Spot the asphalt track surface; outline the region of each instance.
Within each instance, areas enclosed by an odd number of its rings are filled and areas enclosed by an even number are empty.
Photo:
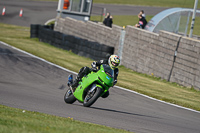
[[[51,114],[63,117],[72,117],[77,120],[99,124],[121,129],[123,129],[138,133],[200,133],[200,113],[161,102],[121,89],[115,87],[110,89],[110,96],[105,99],[99,98],[95,104],[89,108],[84,108],[81,103],[76,102],[72,105],[66,104],[63,99],[66,88],[66,81],[69,74],[74,73],[50,64],[45,61],[19,51],[0,42],[0,104],[8,106],[32,111],[36,111],[44,113]],[[46,19],[50,18],[55,15],[49,16],[46,14],[41,20],[39,11],[37,17],[35,16],[30,17],[32,13],[28,14],[28,12],[24,14],[24,18],[16,18],[19,16],[13,11],[22,8],[13,3],[13,5],[10,4],[11,8],[10,9],[12,19],[8,19],[3,16],[4,20],[0,16],[0,22],[16,24],[17,25],[28,26],[24,24],[31,23],[34,19],[36,23],[46,21]],[[42,1],[39,5],[34,7],[34,2],[27,8],[36,8],[37,11],[42,10],[37,6],[42,5]],[[12,2],[9,0],[0,0],[0,7],[5,2]],[[53,7],[48,4],[48,7]],[[7,15],[10,14],[8,10]],[[35,12],[35,9],[31,10]]]
[[[123,129],[138,133],[200,133],[200,113],[170,105],[154,100],[145,97],[137,94],[114,87],[110,89],[110,95],[107,99],[99,98],[95,104],[89,108],[83,107],[81,103],[77,102],[71,105],[65,103],[63,99],[67,86],[66,87],[67,76],[74,73],[57,67],[37,58],[30,56],[4,44],[0,43],[0,104],[12,107],[55,115],[63,117],[71,117],[77,120],[99,124],[121,129]]]

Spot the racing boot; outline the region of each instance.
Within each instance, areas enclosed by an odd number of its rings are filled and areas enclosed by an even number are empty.
[[[73,75],[69,75],[68,77],[68,81],[67,85],[70,86],[73,84]]]
[[[71,86],[73,91],[73,93],[76,89],[78,85],[78,84],[81,80],[84,75],[88,73],[89,69],[88,67],[82,67],[79,72],[76,78]]]
[[[76,78],[71,86],[73,91],[73,93],[76,89],[78,85],[78,83],[82,80],[80,78]]]

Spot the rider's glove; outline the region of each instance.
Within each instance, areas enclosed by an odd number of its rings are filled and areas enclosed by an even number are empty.
[[[98,71],[96,67],[92,67],[91,69],[93,72],[97,72]]]
[[[92,68],[91,68],[93,72],[97,72],[96,62],[95,61],[91,64]]]
[[[96,62],[95,61],[91,64],[92,68],[96,68]]]

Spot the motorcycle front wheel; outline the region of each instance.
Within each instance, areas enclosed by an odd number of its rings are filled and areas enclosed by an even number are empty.
[[[97,87],[91,92],[92,91],[88,91],[86,96],[85,97],[83,104],[83,106],[88,107],[90,107],[100,96],[102,92],[102,89],[98,87]]]
[[[69,104],[71,104],[75,102],[76,100],[76,99],[73,94],[70,88],[68,88],[68,89],[64,96],[64,101]]]

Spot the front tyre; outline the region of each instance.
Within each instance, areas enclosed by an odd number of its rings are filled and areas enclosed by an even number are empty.
[[[90,107],[100,96],[102,92],[102,89],[98,87],[96,87],[91,93],[90,89],[85,97],[83,104],[83,106],[88,107]]]
[[[64,96],[64,101],[69,104],[71,104],[75,102],[76,100],[76,99],[73,94],[70,88],[68,88],[68,89]]]

